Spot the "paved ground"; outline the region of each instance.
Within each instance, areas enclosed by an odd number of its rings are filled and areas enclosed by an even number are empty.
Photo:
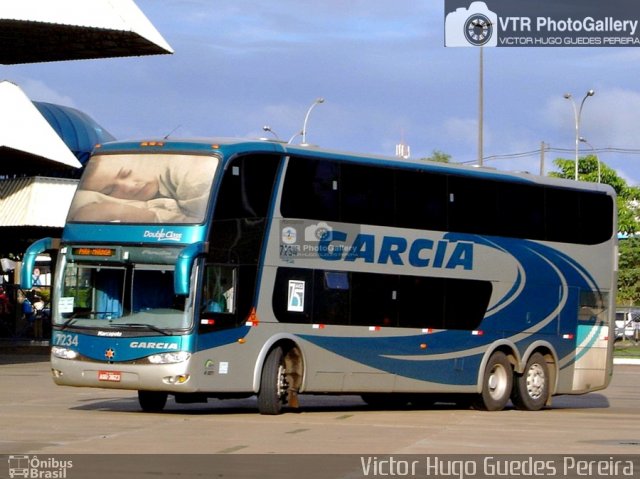
[[[255,399],[224,401],[211,400],[208,404],[178,405],[170,401],[164,414],[140,413],[135,392],[59,387],[51,381],[45,348],[20,348],[11,352],[0,347],[0,479],[21,472],[14,466],[28,464],[28,477],[53,477],[69,479],[134,479],[163,478],[270,479],[356,479],[381,476],[444,479],[461,478],[505,477],[505,467],[520,473],[534,463],[546,466],[536,477],[583,477],[595,463],[612,468],[598,477],[616,477],[640,475],[640,366],[617,365],[611,387],[604,391],[580,396],[555,398],[553,408],[535,412],[508,410],[490,413],[442,405],[428,410],[381,411],[369,408],[357,397],[301,397],[301,412],[272,416],[257,415]],[[578,465],[588,468],[577,474]],[[565,471],[568,463],[577,466]]]
[[[302,397],[302,411],[273,417],[257,415],[255,399],[219,401],[211,399],[208,404],[178,405],[170,401],[164,414],[140,413],[135,392],[111,390],[59,387],[52,382],[46,357],[39,355],[13,355],[8,361],[5,354],[4,364],[0,366],[0,454],[151,453],[262,454],[266,453],[327,454],[461,454],[556,453],[579,454],[640,454],[640,366],[617,365],[612,385],[607,390],[580,396],[555,397],[553,408],[537,412],[524,412],[511,409],[493,413],[442,406],[427,410],[380,411],[369,408],[357,397]]]

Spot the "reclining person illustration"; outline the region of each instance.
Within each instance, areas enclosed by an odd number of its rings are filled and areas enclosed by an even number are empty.
[[[109,156],[107,157],[94,157],[87,166],[69,211],[68,219],[72,221],[140,223],[198,223],[203,220],[216,163],[215,158],[203,157],[196,161],[182,162],[173,157],[148,161],[121,156]]]

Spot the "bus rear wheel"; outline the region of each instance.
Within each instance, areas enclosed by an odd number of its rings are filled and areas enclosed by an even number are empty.
[[[168,394],[163,392],[153,391],[138,391],[138,398],[140,406],[144,412],[159,412],[163,410],[167,402]]]
[[[279,346],[271,350],[268,354],[263,367],[260,385],[260,390],[258,394],[258,408],[260,413],[266,415],[276,415],[281,413],[283,407],[287,402],[289,385],[287,379],[283,348]]]
[[[504,353],[497,351],[491,355],[484,371],[482,383],[482,390],[476,402],[476,408],[488,411],[498,411],[504,409],[510,397],[512,391],[513,375],[511,364]]]
[[[545,359],[543,355],[539,353],[534,353],[528,360],[523,374],[516,376],[513,388],[512,401],[517,409],[533,411],[539,410],[546,404],[549,393],[549,370]]]

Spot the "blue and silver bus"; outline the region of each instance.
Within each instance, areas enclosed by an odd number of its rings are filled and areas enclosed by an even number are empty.
[[[351,154],[279,142],[217,139],[114,142],[97,147],[81,178],[61,239],[45,238],[33,244],[25,255],[21,277],[27,289],[36,256],[47,251],[55,258],[52,310],[52,379],[59,385],[136,390],[143,411],[162,411],[169,395],[178,403],[256,396],[259,413],[278,414],[286,407],[297,407],[300,394],[357,394],[372,405],[418,404],[438,398],[471,399],[479,409],[502,410],[510,400],[516,409],[537,410],[550,405],[553,395],[585,393],[607,387],[612,373],[613,324],[616,270],[616,216],[614,191],[607,186],[448,164]]]

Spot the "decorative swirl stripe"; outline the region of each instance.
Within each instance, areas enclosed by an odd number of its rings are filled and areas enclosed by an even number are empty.
[[[575,335],[577,330],[577,314],[580,302],[580,292],[585,291],[597,295],[601,299],[602,295],[594,278],[582,265],[562,252],[545,245],[531,241],[502,238],[492,238],[463,234],[446,234],[448,241],[464,241],[498,250],[512,257],[518,269],[514,283],[507,293],[488,310],[479,328],[484,334],[476,337],[468,331],[443,330],[427,336],[420,334],[386,337],[332,337],[306,334],[300,335],[304,339],[343,357],[386,372],[409,378],[446,384],[475,385],[478,368],[487,347],[495,341],[505,339],[517,345],[521,352],[536,339],[543,337],[553,345],[560,359],[560,367],[565,368],[580,358],[576,354],[576,340],[562,339],[563,333]],[[589,332],[580,342],[581,347],[590,348],[597,339],[597,332],[603,321],[595,316],[581,325],[590,326]],[[416,353],[421,343],[427,343],[427,349]]]

